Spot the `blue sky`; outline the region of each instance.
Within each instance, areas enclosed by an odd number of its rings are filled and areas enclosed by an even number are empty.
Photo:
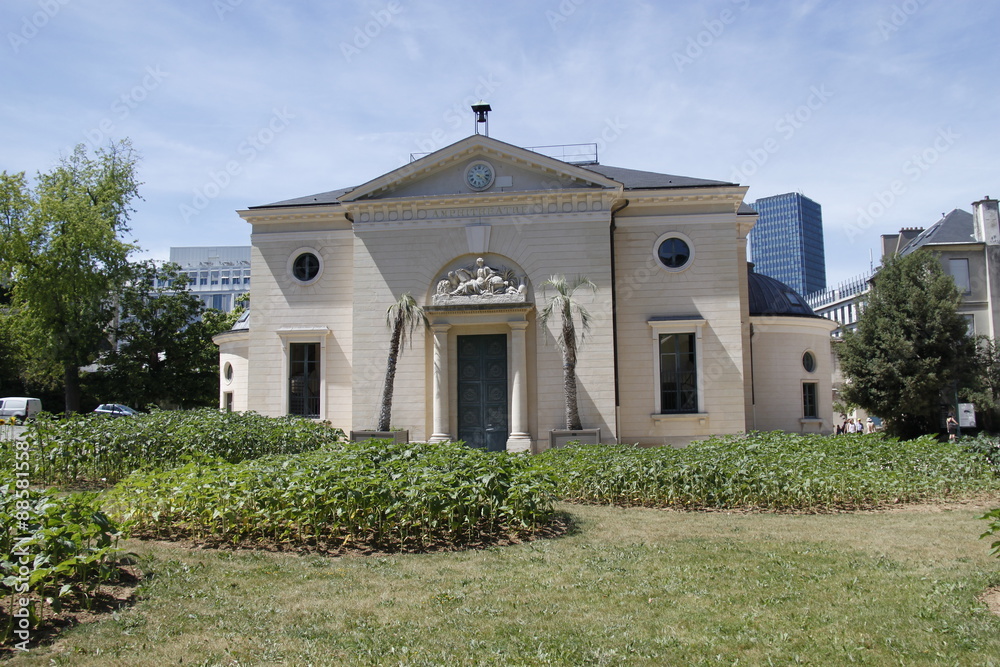
[[[234,211],[250,206],[359,184],[406,163],[410,153],[437,150],[474,132],[469,103],[482,97],[491,103],[490,136],[521,146],[597,142],[603,164],[737,182],[750,186],[748,200],[797,190],[823,206],[828,281],[831,285],[868,270],[870,250],[878,262],[880,234],[934,223],[943,213],[1000,192],[996,27],[1000,22],[1000,4],[936,0],[766,2],[759,0],[721,0],[700,3],[543,0],[486,3],[385,1],[280,3],[266,0],[177,0],[157,3],[108,0],[6,0],[1,6],[0,170],[32,174],[49,169],[76,144],[100,145],[128,136],[140,153],[141,200],[131,227],[146,256],[165,259],[171,246],[249,244],[249,227]]]

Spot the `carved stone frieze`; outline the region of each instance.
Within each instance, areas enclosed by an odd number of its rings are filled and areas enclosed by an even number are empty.
[[[450,271],[439,279],[433,299],[433,305],[483,304],[488,303],[524,303],[527,299],[527,277],[518,275],[506,267],[493,268],[487,265],[482,257],[476,259],[476,264]]]

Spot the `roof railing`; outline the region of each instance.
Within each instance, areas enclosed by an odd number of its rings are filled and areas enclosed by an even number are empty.
[[[805,296],[806,303],[815,310],[840,300],[852,297],[867,291],[870,280],[874,274],[873,270],[845,280],[835,287],[811,293]]]

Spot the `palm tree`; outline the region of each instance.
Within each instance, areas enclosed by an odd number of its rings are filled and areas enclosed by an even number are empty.
[[[393,392],[397,361],[401,347],[413,333],[418,323],[428,324],[426,317],[423,310],[409,293],[404,293],[386,310],[386,326],[391,329],[390,349],[387,361],[386,373],[380,406],[378,424],[375,430],[382,431],[388,431],[390,427]]]
[[[577,401],[576,367],[578,342],[573,317],[574,310],[579,314],[581,332],[580,339],[581,344],[589,328],[591,319],[589,314],[574,297],[577,290],[586,287],[596,294],[597,286],[586,277],[578,277],[571,285],[564,276],[552,276],[542,284],[547,302],[539,316],[541,323],[545,325],[553,314],[558,313],[561,318],[561,333],[557,339],[563,355],[564,392],[565,396],[566,426],[567,430],[582,430]],[[547,296],[549,287],[555,292],[551,297]]]

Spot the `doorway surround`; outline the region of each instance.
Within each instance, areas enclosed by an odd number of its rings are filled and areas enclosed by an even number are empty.
[[[535,305],[528,303],[512,304],[470,304],[425,306],[424,310],[429,322],[432,335],[432,434],[429,442],[441,442],[453,440],[453,434],[457,433],[457,410],[458,400],[457,377],[452,369],[457,368],[457,339],[459,335],[506,334],[508,347],[508,398],[510,431],[506,444],[506,452],[531,451],[532,439],[529,429],[528,400],[528,360],[526,334],[529,323],[528,317]]]

